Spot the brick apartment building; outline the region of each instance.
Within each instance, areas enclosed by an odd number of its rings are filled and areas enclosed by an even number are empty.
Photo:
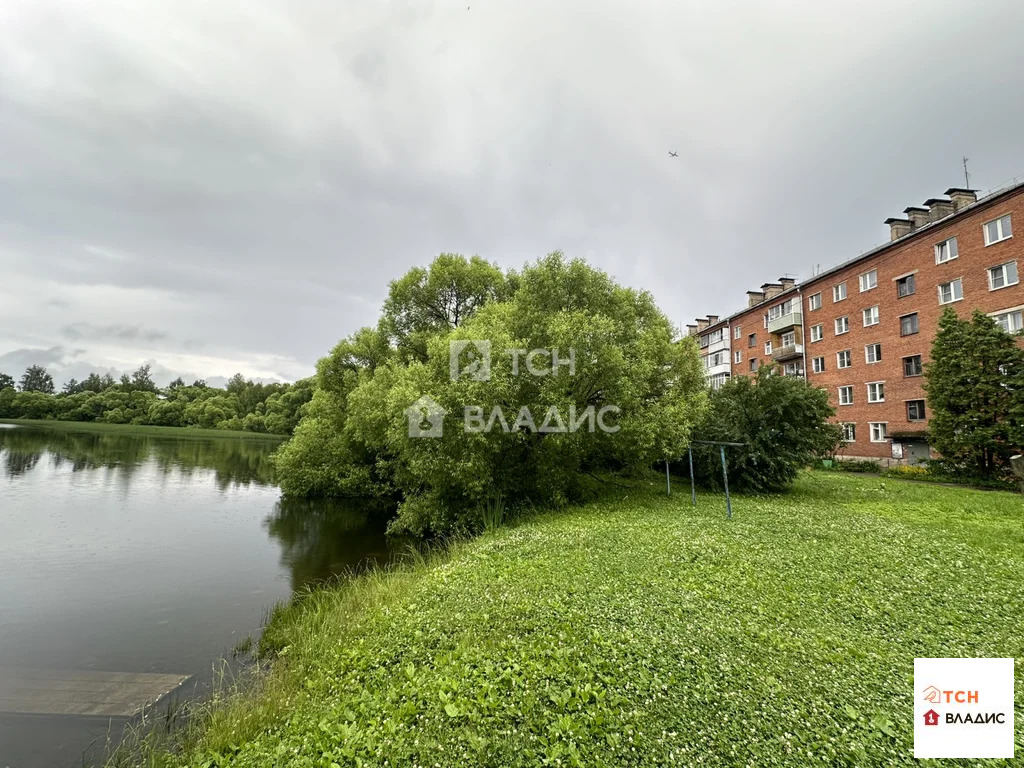
[[[1024,182],[978,198],[973,190],[950,188],[945,198],[929,198],[922,207],[907,207],[904,218],[889,218],[891,241],[798,284],[786,277],[747,293],[749,306],[724,318],[709,316],[688,327],[689,334],[697,336],[710,385],[716,388],[731,376],[746,375],[770,361],[778,364],[784,375],[799,375],[827,390],[845,434],[845,456],[915,462],[931,455],[925,437],[929,410],[923,388],[923,375],[942,310],[949,306],[965,317],[977,308],[991,316],[1009,333],[1024,329],[1024,287],[1019,280],[1019,268],[1024,262],[1022,236],[1013,237],[1014,224],[1024,233]]]

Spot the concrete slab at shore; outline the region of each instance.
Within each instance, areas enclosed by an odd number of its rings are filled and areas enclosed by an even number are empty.
[[[183,683],[190,675],[113,672],[85,670],[1,670],[0,675],[0,712],[8,713],[29,714],[103,716],[133,716]]]

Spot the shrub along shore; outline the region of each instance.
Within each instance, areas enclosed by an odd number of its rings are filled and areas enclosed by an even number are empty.
[[[726,522],[721,494],[703,493],[695,510],[686,491],[665,497],[661,477],[622,488],[588,505],[535,516],[393,571],[372,573],[308,595],[275,613],[261,644],[276,659],[250,690],[211,703],[188,726],[174,752],[160,745],[129,763],[155,766],[544,765],[912,765],[914,657],[1024,656],[1024,533],[1020,495],[933,486],[865,476],[804,472],[787,495],[734,497],[734,519]],[[1017,695],[1017,717],[1024,716],[1024,697]]]
[[[97,422],[60,421],[45,419],[0,419],[0,425],[9,424],[66,431],[99,432],[115,433],[127,435],[163,437],[176,437],[199,440],[233,438],[279,442],[288,438],[284,435],[252,432],[237,430],[218,430],[199,427],[178,427],[132,424],[113,424]]]

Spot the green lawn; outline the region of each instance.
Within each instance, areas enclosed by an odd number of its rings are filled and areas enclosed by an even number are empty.
[[[234,438],[279,441],[285,440],[288,436],[244,431],[209,429],[194,427],[171,427],[161,426],[49,420],[23,419],[0,419],[0,424],[15,424],[36,427],[57,429],[65,431],[114,432],[132,435],[193,438],[194,439]]]
[[[259,692],[216,707],[182,755],[146,764],[200,766],[422,766],[916,765],[912,757],[913,663],[915,656],[1024,656],[1024,496],[826,473],[805,473],[787,496],[734,498],[734,520],[725,520],[723,497],[705,493],[691,510],[687,487],[669,498],[639,487],[582,508],[546,515],[454,548],[450,557],[316,593],[301,606],[277,615],[266,640],[285,651]],[[1024,688],[1017,684],[1016,717],[1024,718]]]

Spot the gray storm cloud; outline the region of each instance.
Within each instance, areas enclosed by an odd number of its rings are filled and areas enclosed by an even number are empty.
[[[971,157],[972,184],[985,190],[1024,173],[1019,35],[1024,13],[1021,3],[869,2],[840,8],[820,3],[470,3],[406,2],[375,4],[313,0],[300,4],[181,0],[5,3],[0,10],[0,143],[7,150],[0,185],[0,370],[16,375],[27,361],[50,365],[59,379],[84,368],[127,370],[154,359],[170,379],[176,374],[301,378],[338,339],[375,320],[389,280],[445,251],[479,254],[510,268],[555,249],[587,259],[627,284],[650,289],[674,322],[737,308],[748,286],[849,258],[886,238],[881,220],[963,181],[960,157]]]

